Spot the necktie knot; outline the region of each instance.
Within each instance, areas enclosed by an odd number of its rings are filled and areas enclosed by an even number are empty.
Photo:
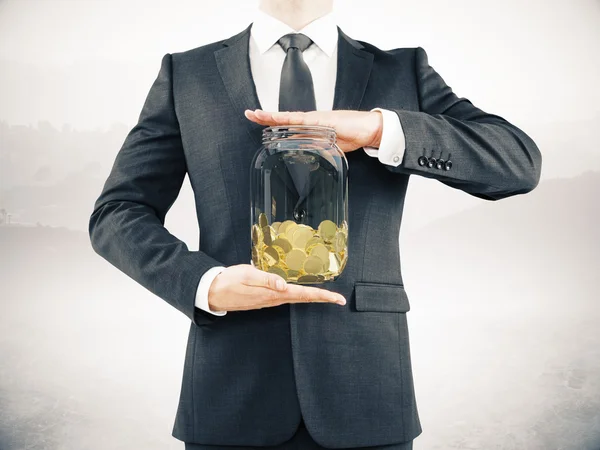
[[[313,42],[309,37],[301,33],[290,33],[285,35],[278,40],[278,43],[286,53],[287,53],[290,48],[297,48],[302,52],[308,48]]]

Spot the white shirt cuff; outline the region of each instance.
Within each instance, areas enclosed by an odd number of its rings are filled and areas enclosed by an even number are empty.
[[[374,108],[370,111],[380,111],[382,115],[383,128],[381,140],[379,148],[371,147],[364,147],[364,150],[369,156],[378,158],[380,162],[396,167],[401,164],[404,156],[406,143],[405,142],[405,136],[398,115],[394,112],[389,110],[378,108]]]
[[[220,266],[215,266],[210,269],[204,273],[199,282],[196,294],[195,302],[195,306],[200,309],[210,313],[214,315],[220,316],[224,316],[228,311],[214,311],[210,310],[208,300],[208,295],[209,289],[214,279],[219,273],[223,271],[226,267]]]

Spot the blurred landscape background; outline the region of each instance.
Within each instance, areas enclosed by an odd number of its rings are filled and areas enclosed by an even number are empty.
[[[507,118],[532,136],[544,154],[542,182],[534,192],[492,203],[480,200],[431,180],[411,176],[400,240],[403,276],[410,299],[409,326],[417,396],[424,432],[415,442],[415,449],[600,450],[600,296],[597,291],[600,268],[600,101],[600,3],[596,0],[553,2],[508,0],[500,6],[465,0],[449,3],[437,0],[415,5],[382,0],[369,2],[335,0],[340,27],[350,36],[384,48],[420,45],[427,50],[431,64],[455,90],[481,108]],[[86,231],[90,213],[125,136],[135,122],[164,53],[195,47],[233,35],[248,25],[257,2],[94,0],[0,0],[0,391],[0,450],[35,449],[180,449],[183,445],[170,436],[178,400],[188,319],[94,254]],[[192,191],[187,180],[165,226],[195,250],[199,244]]]

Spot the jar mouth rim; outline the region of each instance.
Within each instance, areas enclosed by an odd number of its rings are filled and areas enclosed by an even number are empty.
[[[336,141],[336,130],[332,127],[316,125],[277,125],[275,126],[269,126],[263,129],[262,134],[263,141],[270,141],[282,139],[323,139],[334,142]]]
[[[280,131],[289,131],[287,130],[294,131],[303,130],[314,131],[331,132],[335,133],[335,129],[333,127],[317,125],[278,125],[274,126],[269,126],[264,129],[263,133],[267,132]]]

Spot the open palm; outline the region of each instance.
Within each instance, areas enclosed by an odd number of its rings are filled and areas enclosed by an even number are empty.
[[[245,115],[248,119],[265,126],[310,125],[327,126],[335,129],[337,137],[337,145],[343,152],[349,152],[364,147],[379,147],[382,129],[382,114],[378,112],[344,110],[300,112],[296,111],[269,112],[257,109],[258,110],[246,110]]]

